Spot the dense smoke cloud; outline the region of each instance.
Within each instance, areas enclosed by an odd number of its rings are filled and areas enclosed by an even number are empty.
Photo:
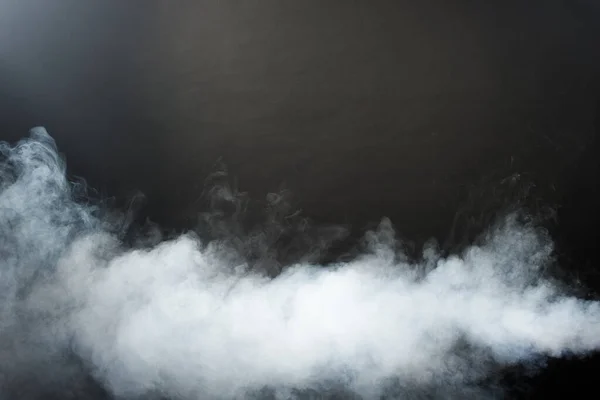
[[[126,248],[113,213],[80,201],[80,186],[69,184],[54,142],[41,127],[14,147],[2,144],[0,208],[0,387],[5,388],[1,396],[33,397],[39,395],[20,388],[29,381],[77,394],[74,384],[89,373],[112,397],[123,398],[153,396],[172,398],[290,398],[308,396],[316,391],[374,398],[386,393],[392,398],[416,398],[426,395],[461,398],[493,395],[493,386],[482,383],[498,368],[518,363],[533,363],[541,357],[587,353],[600,346],[600,304],[566,296],[544,271],[552,261],[552,242],[544,232],[512,215],[490,230],[483,242],[451,257],[442,257],[434,247],[426,248],[420,262],[409,261],[398,248],[390,222],[384,219],[378,231],[367,234],[370,249],[349,262],[323,266],[302,262],[283,266],[276,277],[235,256],[225,240],[203,240],[191,232],[152,246]]]

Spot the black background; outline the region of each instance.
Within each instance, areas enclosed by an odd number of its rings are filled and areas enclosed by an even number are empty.
[[[569,268],[592,289],[600,289],[595,266],[598,183],[598,135],[600,131],[600,7],[594,0],[466,1],[423,0],[419,1],[280,0],[246,1],[61,1],[0,0],[0,139],[14,141],[27,134],[29,128],[41,124],[49,130],[68,159],[70,175],[82,176],[103,195],[125,198],[138,189],[147,196],[143,215],[168,227],[181,228],[197,209],[205,178],[220,158],[245,191],[258,200],[284,186],[290,189],[299,208],[316,222],[350,223],[357,233],[387,215],[402,235],[418,242],[433,236],[445,241],[459,211],[466,203],[484,210],[495,201],[492,189],[511,177],[536,183],[537,197],[559,211],[554,234],[569,261]],[[534,394],[594,390],[598,361],[593,358],[587,361],[559,361],[532,382]]]

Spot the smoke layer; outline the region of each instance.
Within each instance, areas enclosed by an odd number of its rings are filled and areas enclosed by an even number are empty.
[[[552,258],[552,240],[542,231],[511,216],[490,230],[483,243],[451,257],[442,257],[433,247],[425,249],[420,262],[411,262],[398,250],[390,222],[384,219],[378,231],[368,234],[370,249],[350,262],[321,266],[305,262],[283,266],[277,276],[252,269],[250,263],[233,256],[226,240],[203,241],[192,232],[150,247],[127,248],[120,238],[119,223],[106,210],[80,202],[79,186],[68,183],[63,162],[46,131],[40,128],[15,146],[1,144],[0,179],[0,396],[26,398],[42,394],[26,391],[31,382],[82,397],[75,384],[89,373],[111,397],[122,398],[158,397],[217,399],[248,398],[310,398],[316,393],[362,398],[479,397],[495,393],[482,383],[499,367],[537,361],[540,357],[585,354],[600,346],[600,304],[566,296],[544,273]]]

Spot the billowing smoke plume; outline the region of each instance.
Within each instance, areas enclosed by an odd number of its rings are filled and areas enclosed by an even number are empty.
[[[425,249],[421,262],[410,262],[397,250],[390,222],[383,220],[379,230],[368,235],[371,250],[349,262],[323,266],[300,263],[285,266],[276,278],[252,269],[250,264],[228,254],[229,249],[223,240],[204,241],[192,233],[149,247],[129,249],[121,241],[115,220],[104,210],[75,200],[82,197],[65,176],[65,168],[52,140],[43,129],[35,129],[31,137],[13,147],[3,143],[0,183],[0,378],[1,396],[27,399],[41,394],[27,391],[31,383],[82,398],[76,383],[89,374],[109,395],[118,398],[162,397],[191,399],[274,398],[301,398],[318,392],[371,399],[387,394],[391,398],[417,398],[423,396],[467,398],[494,393],[483,384],[495,369],[518,363],[532,363],[540,357],[591,352],[600,346],[600,304],[565,296],[545,275],[544,269],[552,260],[552,243],[544,232],[511,216],[491,231],[481,245],[470,247],[463,254],[442,258],[434,248]]]

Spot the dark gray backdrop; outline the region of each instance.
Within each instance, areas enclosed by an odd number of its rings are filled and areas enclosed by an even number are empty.
[[[600,8],[593,0],[467,1],[422,0],[418,1],[279,0],[247,1],[61,1],[0,0],[0,139],[16,140],[37,124],[46,126],[68,158],[71,173],[82,176],[105,194],[123,196],[140,189],[148,196],[147,216],[172,227],[195,212],[205,177],[220,157],[244,190],[257,199],[285,184],[307,215],[320,222],[348,222],[359,228],[388,215],[405,236],[417,239],[447,235],[457,211],[468,199],[469,188],[494,185],[508,177],[524,177],[538,184],[545,202],[562,204],[559,234],[578,257],[589,262],[596,245],[597,204],[597,142],[600,89]]]

